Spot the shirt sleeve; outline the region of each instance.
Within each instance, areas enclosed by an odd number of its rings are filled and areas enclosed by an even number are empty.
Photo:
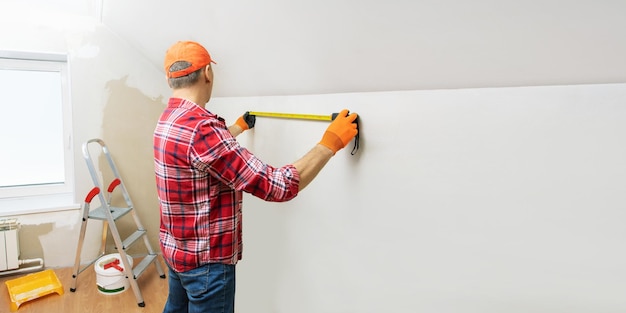
[[[199,124],[192,140],[190,162],[197,170],[207,173],[225,184],[238,191],[243,191],[267,201],[281,202],[290,200],[297,196],[299,189],[299,174],[293,165],[287,165],[277,168],[265,163],[255,156],[248,150],[240,145],[230,133],[222,119],[209,119]]]

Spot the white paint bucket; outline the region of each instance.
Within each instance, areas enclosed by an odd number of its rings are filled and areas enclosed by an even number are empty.
[[[104,266],[109,263],[117,261],[119,262],[118,266],[124,270],[124,266],[120,254],[117,253],[113,254],[105,255],[98,259],[95,265],[96,279],[96,284],[101,294],[112,295],[121,293],[129,288],[129,281],[124,272],[112,267],[105,269]],[[131,269],[133,265],[133,259],[127,255],[127,256]]]

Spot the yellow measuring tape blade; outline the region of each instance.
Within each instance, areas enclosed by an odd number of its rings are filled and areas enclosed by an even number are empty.
[[[290,119],[298,119],[313,120],[328,121],[332,121],[332,115],[322,115],[306,114],[288,113],[266,112],[261,112],[249,111],[248,114],[263,117],[283,118]]]

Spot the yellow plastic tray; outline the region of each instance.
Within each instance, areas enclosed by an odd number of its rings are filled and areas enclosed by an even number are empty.
[[[53,270],[50,269],[39,272],[26,275],[22,277],[5,281],[10,295],[11,304],[11,311],[17,311],[20,305],[26,302],[55,292],[62,296],[64,292],[63,287],[58,278]]]

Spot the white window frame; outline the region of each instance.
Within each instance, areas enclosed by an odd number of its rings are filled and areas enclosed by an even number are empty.
[[[50,71],[59,72],[61,76],[62,117],[63,121],[64,181],[56,183],[5,187],[0,187],[0,216],[15,215],[71,209],[75,209],[79,207],[75,202],[75,190],[74,173],[75,169],[74,158],[74,151],[72,139],[72,111],[67,56],[63,54],[16,51],[0,51],[0,70],[19,70]]]

